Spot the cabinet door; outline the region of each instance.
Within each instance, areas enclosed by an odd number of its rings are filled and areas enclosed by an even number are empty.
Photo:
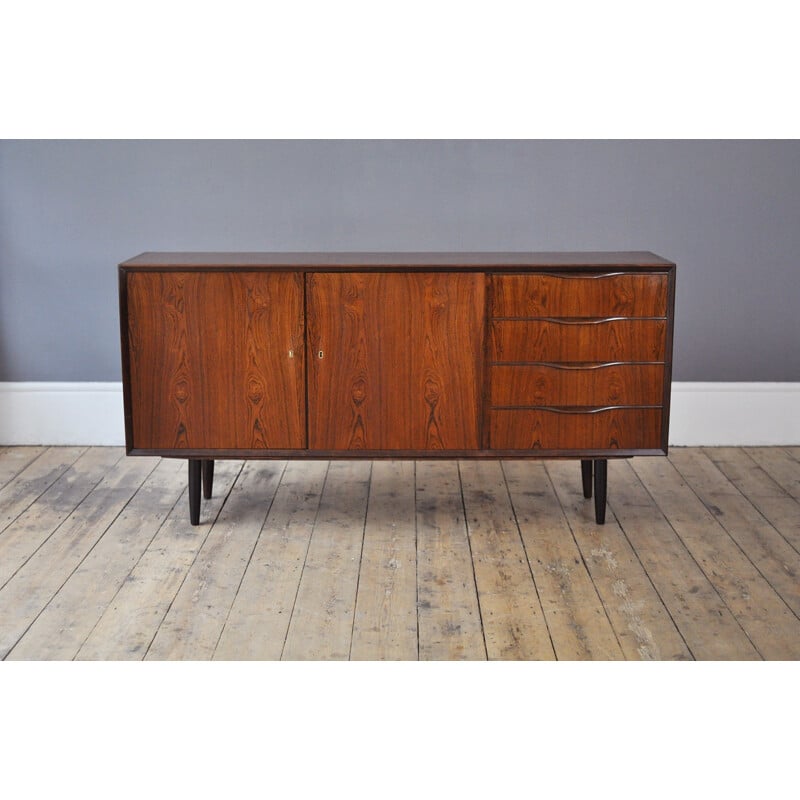
[[[480,408],[483,347],[485,278],[482,274],[448,273],[319,273],[307,275],[308,339],[308,399],[309,447],[322,450],[451,450],[474,449],[480,446]]]
[[[242,450],[305,447],[305,420],[302,274],[291,273],[197,272],[132,272],[127,275],[127,293],[130,382],[130,421],[134,448],[149,450]]]

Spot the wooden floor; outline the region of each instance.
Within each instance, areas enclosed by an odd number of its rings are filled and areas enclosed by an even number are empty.
[[[673,448],[670,457],[609,461],[609,507],[606,526],[594,524],[592,502],[583,500],[578,462],[448,461],[218,462],[213,500],[203,502],[200,527],[189,526],[185,461],[125,457],[122,448],[0,448],[0,659],[285,659],[589,659],[800,659],[800,448]]]

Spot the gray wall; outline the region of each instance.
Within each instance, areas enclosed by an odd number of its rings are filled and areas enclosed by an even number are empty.
[[[120,379],[116,263],[145,250],[459,250],[651,250],[678,263],[674,379],[682,381],[800,381],[800,141],[0,141],[0,381],[111,381]]]

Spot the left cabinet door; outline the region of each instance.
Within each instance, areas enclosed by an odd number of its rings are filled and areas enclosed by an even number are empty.
[[[133,271],[126,274],[128,359],[128,443],[134,450],[177,451],[208,450],[221,451],[306,448],[303,273],[210,271],[165,272]]]

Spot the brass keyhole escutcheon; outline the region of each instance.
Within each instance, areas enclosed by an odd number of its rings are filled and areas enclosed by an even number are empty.
[[[324,356],[323,350],[319,350],[318,353],[318,358],[323,360]]]

